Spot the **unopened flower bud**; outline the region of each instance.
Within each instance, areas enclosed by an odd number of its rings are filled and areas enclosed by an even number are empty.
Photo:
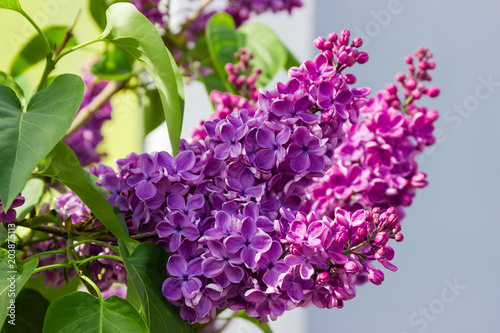
[[[382,246],[386,244],[388,242],[389,238],[388,234],[385,232],[378,232],[374,238],[374,243],[377,245]]]
[[[386,211],[386,213],[390,215],[391,214],[396,214],[396,210],[395,207],[389,207]]]
[[[327,37],[329,41],[331,41],[333,43],[337,41],[338,37],[338,35],[334,32],[330,33],[329,33]]]
[[[395,80],[398,82],[403,82],[405,80],[406,76],[404,73],[401,72],[395,75]]]
[[[412,93],[413,98],[416,100],[420,99],[422,95],[422,91],[420,90],[413,90]]]
[[[367,53],[365,52],[360,52],[358,58],[357,56],[357,61],[359,64],[363,64],[367,62],[369,59],[369,57]]]
[[[395,95],[397,94],[397,90],[398,90],[396,85],[392,83],[386,85],[386,89],[391,95]]]
[[[359,272],[359,267],[356,262],[352,261],[348,261],[344,264],[344,268],[346,272],[346,273],[351,274],[355,274]]]
[[[411,90],[415,89],[417,85],[417,81],[413,78],[408,78],[405,83],[405,87],[410,90]]]
[[[352,44],[354,47],[359,48],[363,45],[363,40],[359,37],[357,37],[353,39]]]
[[[394,238],[396,242],[402,242],[404,239],[404,237],[402,233],[399,233],[395,234]]]
[[[319,285],[323,285],[328,283],[330,279],[330,276],[328,272],[322,272],[317,275],[316,281]]]
[[[333,43],[329,41],[325,41],[327,42],[324,42],[323,49],[325,50],[329,50],[333,49]]]
[[[299,244],[294,244],[296,243],[290,245],[289,252],[294,255],[300,255],[302,252],[302,246]]]
[[[345,74],[344,77],[345,79],[347,84],[352,84],[356,83],[357,79],[355,75],[351,74]]]
[[[437,97],[438,97],[440,93],[440,89],[437,87],[435,86],[431,86],[427,88],[425,92],[428,96],[432,98]]]
[[[413,57],[409,55],[404,58],[404,62],[408,64],[412,64],[413,62]]]
[[[325,39],[322,37],[317,37],[314,41],[314,46],[320,50],[323,50],[324,48]]]
[[[361,239],[366,239],[366,238],[368,235],[367,229],[365,228],[359,228],[356,232],[357,237]]]
[[[339,43],[342,45],[348,45],[349,43],[350,35],[350,31],[346,29],[345,29],[341,31],[339,38]]]
[[[330,63],[333,59],[333,53],[329,50],[325,50],[327,51],[323,51],[322,54],[324,54],[327,58]]]
[[[380,285],[383,281],[384,279],[384,275],[382,271],[380,269],[377,268],[369,270],[368,274],[368,278],[370,282],[376,285]]]

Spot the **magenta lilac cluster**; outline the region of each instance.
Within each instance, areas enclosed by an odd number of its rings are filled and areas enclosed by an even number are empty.
[[[122,263],[111,259],[99,259],[89,262],[89,268],[97,285],[102,291],[106,291],[111,287],[113,283],[126,283],[126,272]],[[80,223],[87,220],[90,216],[91,212],[78,196],[68,189],[68,192],[63,194],[55,199],[55,209],[58,213],[63,221],[69,218],[73,224]],[[65,273],[68,279],[72,279],[76,276],[75,271],[71,268],[66,273],[61,269],[48,269],[39,273],[44,276],[46,288],[51,285],[56,288],[61,287],[66,281]],[[91,257],[101,255],[113,255],[114,253],[108,247],[92,243],[85,243],[75,247],[76,254],[82,258]],[[66,242],[61,238],[56,238],[53,240],[36,243],[29,247],[26,255],[29,256],[34,254],[66,248]],[[55,264],[67,263],[67,255],[63,253],[61,254],[51,254],[40,257],[40,267]]]
[[[399,232],[394,209],[383,214],[378,211],[341,212],[334,220],[318,220],[314,214],[306,215],[298,211],[307,195],[307,187],[318,177],[323,177],[333,164],[334,151],[344,140],[343,124],[354,119],[365,104],[369,89],[352,87],[355,77],[341,72],[355,62],[364,63],[366,58],[363,53],[350,50],[345,57],[345,48],[333,47],[322,51],[315,59],[290,70],[290,79],[286,84],[278,83],[274,90],[261,92],[258,97],[258,107],[253,118],[246,109],[236,111],[224,118],[205,122],[207,137],[192,144],[183,141],[176,158],[165,152],[149,154],[131,154],[117,162],[118,173],[101,165],[90,170],[100,178],[98,184],[111,192],[108,200],[131,218],[133,232],[150,232],[158,234],[159,242],[171,255],[166,268],[170,276],[163,285],[163,293],[169,301],[181,307],[181,316],[191,322],[203,323],[214,317],[217,309],[227,307],[234,310],[245,309],[249,315],[265,320],[274,319],[288,309],[312,303],[322,307],[342,306],[342,302],[354,296],[354,274],[368,274],[369,279],[378,284],[382,278],[381,272],[370,267],[364,260],[379,260],[382,264],[394,268],[387,263],[394,255],[384,244]],[[377,259],[370,251],[380,249],[367,244],[374,241],[376,235],[385,232],[377,242],[381,249]],[[343,40],[349,42],[348,32],[343,31]],[[349,261],[349,273],[343,266]]]
[[[249,19],[251,14],[260,14],[266,12],[272,12],[274,13],[287,10],[290,14],[294,8],[299,8],[303,5],[301,0],[229,0],[225,11],[233,17],[237,27]]]
[[[5,211],[3,206],[2,205],[2,201],[0,198],[0,222],[9,223],[13,222],[16,218],[17,214],[14,208],[19,207],[23,205],[25,201],[25,198],[19,194],[14,200],[9,209]]]
[[[158,24],[163,27],[166,23],[165,20],[165,13],[160,10],[159,5],[162,0],[131,0],[131,3],[136,6],[136,8],[154,24]]]
[[[398,87],[394,84],[388,84],[385,90],[380,91],[362,110],[362,120],[348,128],[346,141],[337,149],[333,166],[321,180],[317,181],[308,189],[309,199],[302,208],[306,212],[313,211],[320,216],[333,216],[336,208],[353,209],[378,207],[387,208],[391,206],[396,207],[400,216],[404,214],[403,207],[411,205],[417,189],[427,186],[426,174],[419,171],[416,157],[423,152],[426,147],[434,144],[436,140],[433,134],[435,122],[438,118],[438,112],[414,104],[424,95],[435,98],[440,93],[437,87],[426,87],[424,81],[431,81],[428,71],[436,66],[430,59],[432,55],[427,48],[420,48],[414,53],[419,63],[414,65],[412,56],[405,57],[405,61],[408,65],[408,74],[400,73],[395,76],[403,92],[402,98],[398,97]]]
[[[72,148],[79,160],[82,166],[87,166],[93,163],[98,163],[105,155],[105,154],[97,152],[97,146],[102,142],[103,138],[101,131],[104,122],[110,120],[112,110],[111,103],[108,101],[97,111],[89,121],[89,122],[79,128],[72,136],[65,140],[65,143]],[[82,75],[86,88],[83,100],[81,105],[80,110],[89,105],[96,96],[106,87],[107,83],[106,81],[98,81],[94,75],[87,71],[85,71]]]

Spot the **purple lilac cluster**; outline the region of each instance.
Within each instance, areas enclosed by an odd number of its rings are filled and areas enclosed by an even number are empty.
[[[97,146],[102,142],[103,138],[101,131],[104,122],[110,120],[112,110],[111,103],[108,101],[97,111],[89,121],[89,122],[79,128],[72,136],[65,140],[65,143],[72,148],[79,160],[82,166],[87,166],[93,163],[98,163],[105,155],[105,154],[97,152]],[[96,77],[88,71],[84,71],[82,75],[86,88],[83,100],[81,105],[80,110],[89,105],[96,96],[100,94],[102,90],[106,87],[107,83],[106,81],[97,81]]]
[[[274,319],[288,309],[313,303],[321,307],[342,306],[342,302],[353,297],[355,278],[350,275],[366,273],[371,281],[378,284],[382,279],[381,271],[369,267],[365,260],[378,260],[387,267],[394,268],[387,262],[393,258],[393,251],[384,244],[399,233],[394,209],[385,212],[360,210],[352,214],[342,211],[333,219],[318,220],[314,214],[305,215],[299,211],[309,185],[318,177],[322,177],[333,165],[334,151],[344,140],[343,124],[354,119],[365,104],[369,89],[351,87],[356,77],[341,72],[355,63],[364,63],[367,57],[352,46],[345,57],[345,47],[325,48],[315,59],[289,71],[290,79],[286,84],[278,83],[274,90],[261,92],[258,97],[258,108],[253,118],[245,109],[234,112],[224,118],[205,122],[207,137],[192,144],[183,141],[176,158],[165,152],[149,154],[130,154],[124,159],[116,161],[118,172],[101,165],[90,170],[100,178],[98,184],[111,192],[107,199],[131,218],[133,232],[152,232],[159,236],[158,242],[171,254],[167,267],[170,277],[163,283],[163,293],[168,300],[181,307],[181,316],[189,321],[202,323],[214,318],[217,309],[246,310],[249,315],[265,320]],[[348,32],[344,31],[341,40],[349,42]],[[370,244],[376,240],[376,248]],[[343,266],[348,263],[349,271]]]
[[[162,0],[131,0],[131,3],[136,6],[136,8],[154,24],[157,24],[161,26],[165,26],[166,22],[165,23],[165,18],[166,14],[160,10],[159,5]]]
[[[249,117],[253,117],[257,109],[256,106],[259,92],[256,86],[256,81],[262,73],[261,69],[254,70],[254,67],[249,63],[253,58],[252,52],[242,48],[235,54],[236,63],[227,63],[225,67],[228,77],[228,81],[233,84],[239,95],[229,93],[225,93],[214,90],[210,93],[210,100],[214,103],[215,111],[209,120],[211,121],[224,119],[233,112],[245,109],[249,111]],[[206,138],[207,134],[204,127],[205,121],[201,121],[199,126],[192,131],[191,143]]]
[[[16,218],[17,214],[14,208],[19,207],[23,205],[25,201],[25,198],[19,194],[14,200],[13,202],[7,211],[5,211],[3,206],[2,205],[2,201],[0,198],[0,222],[8,223],[12,223]]]
[[[437,97],[440,89],[436,87],[426,87],[423,82],[432,80],[428,71],[435,68],[434,62],[430,60],[432,55],[427,48],[419,48],[414,54],[418,61],[417,66],[413,64],[414,59],[410,56],[405,57],[405,61],[408,65],[408,74],[400,73],[395,76],[403,92],[402,100],[398,96],[398,87],[394,84],[388,84],[385,90],[380,91],[362,110],[363,120],[347,129],[347,139],[336,152],[333,166],[322,179],[316,182],[308,189],[309,199],[301,209],[307,212],[313,211],[320,216],[333,216],[336,208],[340,207],[350,210],[363,208],[368,209],[375,207],[387,208],[393,206],[397,208],[400,217],[404,216],[403,207],[411,205],[417,189],[427,186],[426,174],[418,170],[417,156],[423,152],[425,148],[434,144],[436,140],[433,134],[435,122],[438,118],[439,112],[415,105],[422,96]]]
[[[233,17],[237,27],[249,19],[252,13],[259,14],[270,11],[274,13],[287,10],[290,14],[294,8],[299,8],[303,5],[301,0],[229,0],[225,11]]]
[[[88,264],[94,280],[99,288],[103,291],[109,290],[113,283],[126,283],[126,272],[124,267],[121,263],[111,259],[99,259],[92,261]],[[55,209],[58,213],[63,221],[69,219],[75,224],[83,223],[89,218],[91,213],[87,206],[82,202],[80,198],[68,189],[68,192],[63,194],[55,199]],[[51,269],[40,272],[45,278],[45,286],[53,285],[56,289],[66,282],[65,273],[68,279],[76,277],[75,271],[71,268],[66,273],[61,269]],[[91,257],[101,255],[113,255],[114,253],[107,247],[98,244],[90,243],[85,243],[75,247],[76,254],[82,258]],[[27,251],[27,256],[39,253],[66,248],[66,242],[59,237],[54,240],[46,241],[33,244]],[[45,266],[67,262],[67,256],[64,254],[52,254],[40,257],[40,266]]]

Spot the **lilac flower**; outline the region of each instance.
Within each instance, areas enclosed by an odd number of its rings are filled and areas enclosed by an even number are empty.
[[[183,196],[176,193],[173,193],[168,196],[167,201],[167,205],[169,209],[179,211],[185,214],[190,217],[195,210],[202,208],[205,202],[204,197],[200,194],[188,195],[187,201]]]
[[[190,298],[195,293],[199,291],[202,286],[201,280],[195,276],[203,275],[201,265],[202,259],[200,258],[192,260],[188,263],[181,255],[172,255],[167,262],[167,270],[170,276],[163,284],[162,289],[164,296],[170,301],[178,301],[181,297]]]
[[[315,255],[315,250],[306,246],[302,248],[302,253],[299,255],[293,254],[289,254],[285,257],[284,261],[287,265],[291,267],[298,266],[300,271],[300,275],[302,279],[306,280],[311,278],[314,273],[314,269],[313,264],[322,264],[326,260]]]
[[[70,190],[68,188],[68,192],[63,194],[55,199],[55,210],[59,213],[61,220],[65,220],[66,217],[70,217],[73,223],[78,223],[86,220],[91,213],[87,206],[83,203],[81,199]]]
[[[224,288],[228,286],[231,283],[238,283],[244,278],[244,272],[242,268],[238,266],[243,262],[239,254],[230,254],[222,244],[218,242],[210,241],[207,244],[211,256],[207,257],[202,264],[203,275],[208,278],[212,278],[220,285]]]
[[[224,237],[229,237],[238,232],[240,227],[237,222],[233,220],[234,218],[229,214],[223,211],[218,211],[215,217],[215,226],[204,233],[204,238],[211,240],[220,240]]]
[[[179,181],[181,178],[185,180],[194,180],[198,178],[198,176],[191,172],[196,162],[195,154],[191,151],[187,150],[179,153],[174,159],[169,153],[163,152],[158,153],[157,157],[158,165],[162,168],[170,181]]]
[[[258,262],[258,266],[265,271],[263,278],[264,283],[265,283],[270,287],[276,287],[282,274],[287,272],[289,268],[287,264],[285,264],[283,259],[279,259],[282,255],[282,248],[280,244],[273,240],[271,247],[267,252],[263,254]]]
[[[325,151],[324,147],[322,147],[320,139],[310,134],[307,128],[303,127],[298,127],[292,135],[292,140],[293,140],[288,149],[288,156],[290,159],[290,167],[297,172],[301,172],[309,169],[314,172],[322,171],[325,166],[325,161],[323,155]]]
[[[157,194],[157,189],[154,184],[160,180],[161,175],[155,162],[149,155],[143,154],[139,156],[139,163],[137,167],[131,170],[132,174],[127,180],[127,185],[136,187],[136,194],[139,199],[144,200],[150,199]]]
[[[323,53],[315,57],[314,62],[309,60],[305,61],[302,66],[306,70],[310,80],[315,84],[320,84],[324,80],[333,77],[335,74],[335,68],[330,64],[327,58]]]
[[[271,237],[258,229],[254,220],[248,217],[243,220],[241,229],[239,234],[231,236],[225,240],[225,244],[229,253],[235,253],[242,248],[241,254],[241,258],[248,268],[252,268],[256,267],[258,258],[257,259],[258,254],[268,251],[272,245],[272,241]]]
[[[272,105],[272,111],[275,115],[280,117],[288,124],[293,124],[300,120],[308,124],[312,124],[318,121],[318,116],[314,114],[310,113],[309,108],[313,103],[311,101],[310,96],[306,95],[294,102],[287,100],[279,100],[275,101]]]
[[[25,201],[25,198],[19,194],[14,200],[11,205],[7,211],[4,211],[4,207],[3,209],[1,198],[0,201],[0,222],[10,223],[14,221],[16,218],[17,213],[14,209],[14,208],[19,207],[23,205]]]
[[[242,144],[237,141],[241,140],[247,131],[247,127],[240,127],[236,129],[231,123],[226,123],[221,126],[217,128],[217,133],[222,143],[216,146],[214,152],[216,159],[226,159],[229,155],[234,158],[241,154],[242,148]]]
[[[258,151],[256,155],[256,165],[260,168],[268,170],[275,166],[276,163],[281,163],[284,159],[286,155],[286,151],[283,147],[284,144],[287,143],[290,137],[290,130],[287,126],[275,136],[274,132],[266,128],[262,128],[258,130],[256,136],[256,140],[258,145],[263,148]]]
[[[171,236],[171,239],[169,245],[170,251],[176,251],[180,246],[183,239],[182,237],[190,241],[196,240],[199,236],[199,232],[195,225],[182,213],[175,211],[169,215],[166,221],[162,221],[156,224],[156,230],[159,236],[164,238]]]
[[[232,189],[236,191],[241,197],[248,198],[261,196],[264,192],[264,185],[255,185],[255,178],[252,172],[247,168],[243,168],[239,173],[237,177],[228,177],[226,181],[228,186]]]
[[[347,119],[349,114],[346,106],[353,100],[353,95],[349,88],[340,88],[338,91],[335,86],[332,82],[327,81],[323,81],[319,86],[319,92],[320,96],[318,102],[321,107],[325,109],[334,109],[341,118]]]

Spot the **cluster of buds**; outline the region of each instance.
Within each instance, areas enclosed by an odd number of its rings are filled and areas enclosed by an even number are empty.
[[[258,96],[258,89],[255,84],[258,78],[262,73],[261,67],[254,71],[254,68],[250,61],[254,58],[252,51],[248,51],[244,48],[241,48],[234,56],[237,61],[235,64],[229,63],[226,64],[225,69],[227,73],[229,82],[234,85],[240,96],[246,97],[251,104],[255,104]]]

